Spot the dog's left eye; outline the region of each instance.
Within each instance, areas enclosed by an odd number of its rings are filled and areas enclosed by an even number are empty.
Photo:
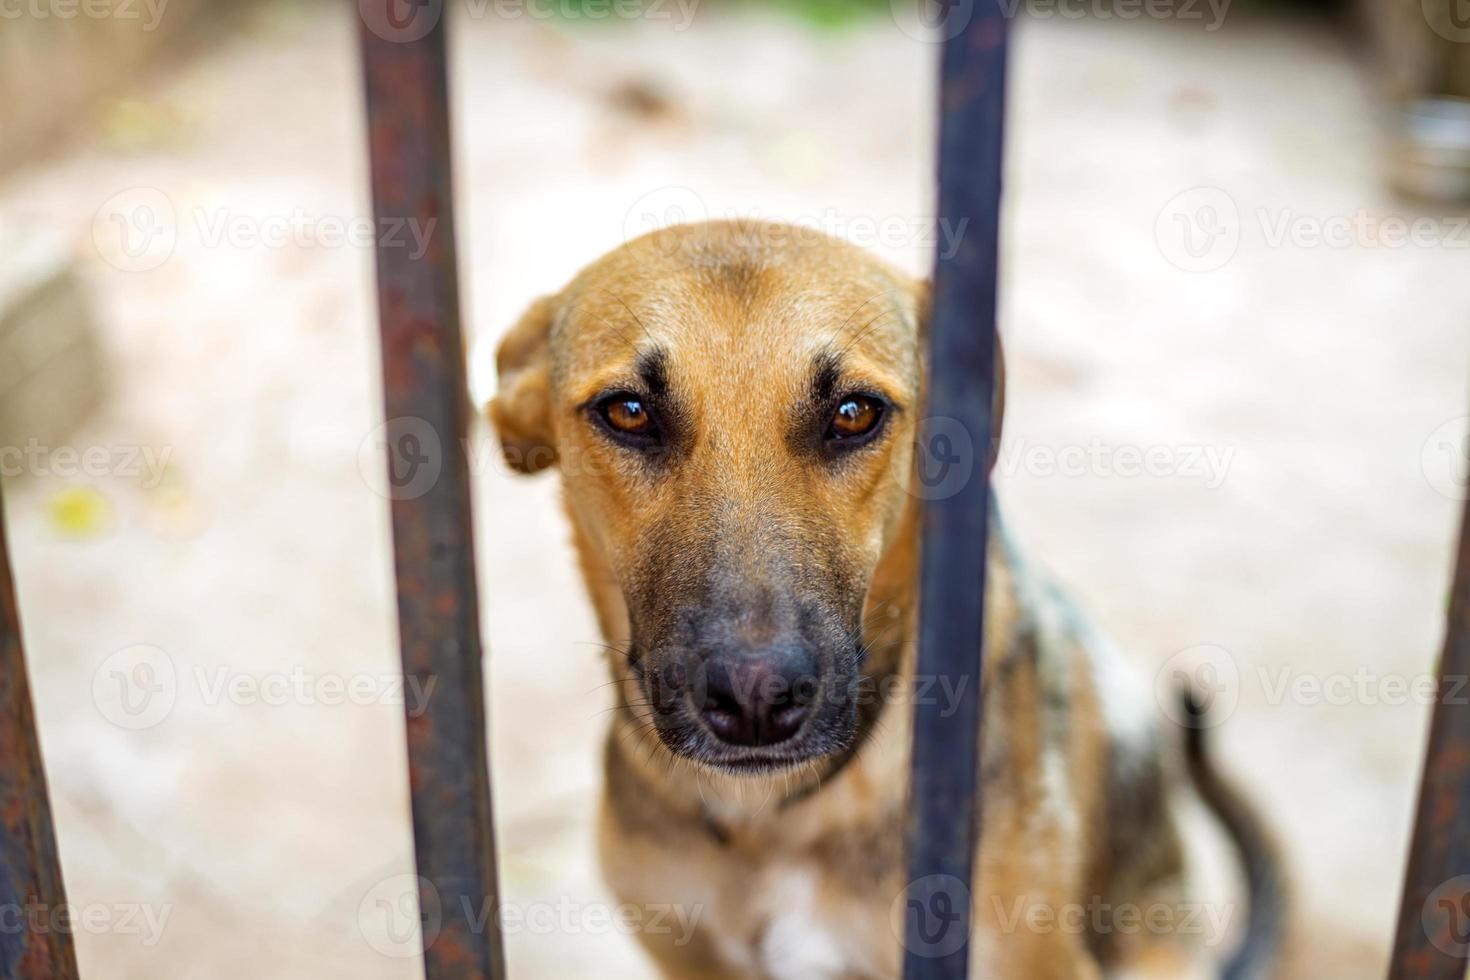
[[[603,398],[593,406],[593,411],[608,432],[615,438],[641,448],[658,440],[660,434],[650,406],[643,398],[631,393],[618,393]]]
[[[838,403],[828,427],[826,439],[838,441],[857,438],[867,435],[875,430],[884,416],[885,406],[880,400],[867,396],[856,395],[844,398]]]
[[[611,400],[603,405],[603,413],[609,424],[619,431],[631,434],[646,434],[652,427],[652,421],[646,408],[641,400],[634,398],[620,398]]]

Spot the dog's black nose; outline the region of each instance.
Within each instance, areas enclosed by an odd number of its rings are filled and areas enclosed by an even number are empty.
[[[817,686],[816,669],[811,657],[800,651],[755,655],[713,655],[705,661],[706,689],[703,718],[715,736],[725,743],[744,746],[769,746],[787,741],[799,731],[816,696]]]

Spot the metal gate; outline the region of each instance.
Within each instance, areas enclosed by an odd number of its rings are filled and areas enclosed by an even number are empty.
[[[445,474],[429,492],[391,503],[403,673],[411,680],[440,682],[428,709],[405,716],[418,876],[442,901],[443,929],[423,953],[428,980],[466,980],[507,976],[497,916],[498,897],[466,437],[469,419],[454,234],[444,17],[419,40],[386,41],[364,26],[361,35],[369,125],[373,204],[379,221],[412,221],[438,229],[424,255],[380,246],[377,259],[385,412],[391,442],[396,419],[424,419],[441,437]],[[941,61],[938,220],[969,229],[957,251],[936,263],[927,415],[955,419],[971,433],[990,433],[994,390],[998,248],[1008,25],[1005,4],[976,2],[967,24],[944,43]],[[989,484],[981,478],[951,497],[925,503],[918,671],[953,679],[958,705],[915,705],[910,812],[906,832],[910,901],[935,902],[943,881],[972,882],[982,806],[978,775]],[[1470,704],[1448,695],[1470,671],[1470,524],[1463,518],[1441,674],[1390,976],[1394,980],[1463,980],[1470,924]],[[66,907],[28,685],[11,570],[0,523],[0,905]],[[78,976],[69,932],[28,927],[0,933],[0,977],[37,980]],[[963,978],[969,973],[967,939],[941,958],[911,951],[951,946],[943,937],[911,935],[903,973],[908,980]],[[969,889],[944,889],[944,928],[970,928]]]

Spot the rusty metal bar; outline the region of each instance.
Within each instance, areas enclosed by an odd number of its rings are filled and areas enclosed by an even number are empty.
[[[427,980],[502,978],[506,975],[498,918],[497,868],[492,817],[466,433],[470,410],[461,333],[453,212],[445,32],[441,10],[420,4],[406,21],[374,20],[364,6],[361,33],[368,112],[373,202],[379,231],[377,262],[388,463],[402,660],[405,676],[433,694],[425,704],[406,703],[406,727],[421,913],[438,928],[424,928],[424,957]],[[410,242],[428,241],[422,254]]]
[[[909,980],[946,980],[968,976],[972,870],[980,841],[981,800],[979,793],[981,686],[989,496],[988,468],[995,386],[996,311],[1007,35],[1007,23],[1001,3],[949,4],[939,26],[949,34],[941,58],[938,221],[961,233],[956,251],[936,258],[930,341],[926,427],[920,445],[921,458],[953,459],[961,434],[970,439],[970,476],[956,488],[919,487],[928,500],[924,515],[918,675],[947,678],[947,689],[963,693],[955,706],[915,699],[910,815],[907,823],[908,876],[904,976]],[[952,18],[969,16],[963,27]]]
[[[1427,750],[1390,971],[1390,980],[1464,980],[1470,967],[1470,696],[1465,687],[1470,674],[1470,504],[1468,500],[1462,518],[1440,670],[1438,693],[1432,712]]]
[[[73,980],[78,974],[46,783],[29,688],[16,595],[9,559],[3,507],[0,503],[0,976],[12,980]]]

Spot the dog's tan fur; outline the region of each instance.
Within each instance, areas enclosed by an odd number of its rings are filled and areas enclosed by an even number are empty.
[[[626,244],[585,269],[561,293],[537,301],[504,340],[499,353],[500,391],[489,409],[509,460],[525,472],[559,464],[576,547],[608,648],[618,704],[608,743],[600,845],[606,874],[621,899],[645,905],[676,903],[700,915],[693,938],[644,933],[644,943],[668,977],[889,978],[900,974],[894,902],[904,891],[901,826],[908,769],[909,697],[914,666],[919,500],[912,492],[916,422],[921,412],[927,289],[852,246],[806,231],[773,225],[723,223],[674,228]],[[1177,905],[1186,895],[1181,850],[1168,797],[1181,766],[1151,723],[1154,704],[1118,679],[1124,668],[1057,595],[1034,578],[1003,531],[992,536],[985,687],[983,850],[975,884],[973,958],[977,977],[1209,976],[1217,954],[1180,935],[1018,926],[1015,912],[1124,903]],[[682,582],[714,564],[740,581],[760,581],[784,548],[803,587],[852,592],[861,605],[862,674],[890,695],[861,710],[853,748],[765,774],[735,774],[692,761],[664,743],[634,662],[641,627],[681,600]],[[889,396],[895,408],[881,441],[836,468],[815,463],[789,445],[790,413],[810,388],[812,359],[840,351],[842,374]],[[651,470],[588,423],[586,404],[600,392],[632,383],[637,363],[653,349],[680,399],[688,441],[673,469]],[[758,615],[742,615],[739,627],[754,636],[770,625]]]

